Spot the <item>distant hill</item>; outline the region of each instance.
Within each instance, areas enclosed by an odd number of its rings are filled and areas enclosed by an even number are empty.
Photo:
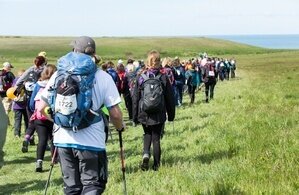
[[[129,58],[140,59],[145,58],[146,54],[149,50],[155,49],[159,51],[163,57],[167,56],[172,57],[178,56],[182,58],[193,57],[197,56],[201,52],[207,52],[210,56],[229,55],[250,54],[271,53],[281,51],[279,50],[274,50],[251,46],[223,40],[200,37],[152,37],[103,37],[101,38],[95,38],[97,46],[97,53],[105,60],[115,60],[120,58],[125,59]],[[48,55],[49,60],[55,62],[58,58],[71,50],[70,42],[75,38],[73,37],[34,37],[2,36],[0,39],[0,57],[3,61],[8,60],[18,64],[31,63],[34,57],[41,51],[46,51]]]

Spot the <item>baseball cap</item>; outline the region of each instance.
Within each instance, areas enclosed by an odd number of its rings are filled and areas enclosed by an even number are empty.
[[[72,41],[70,45],[78,52],[88,54],[94,54],[96,52],[96,48],[95,41],[90,37],[86,36],[82,36]]]
[[[123,64],[123,62],[120,58],[118,61],[118,64]]]
[[[3,67],[7,67],[14,68],[11,63],[7,62],[4,62],[3,65]]]

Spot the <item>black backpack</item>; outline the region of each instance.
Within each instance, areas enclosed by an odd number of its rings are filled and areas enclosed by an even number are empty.
[[[142,93],[141,98],[140,109],[148,114],[152,114],[161,113],[165,106],[163,87],[162,81],[160,79],[162,75],[160,74],[154,77],[150,77],[144,74],[140,74],[144,80],[141,86]]]
[[[11,83],[10,85],[7,84],[10,84],[6,82],[6,80],[7,72],[4,70],[0,70],[0,92],[6,92],[7,89],[11,87]]]

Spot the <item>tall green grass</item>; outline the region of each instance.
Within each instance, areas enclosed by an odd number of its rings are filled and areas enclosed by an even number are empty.
[[[133,127],[129,125],[123,135],[126,160],[126,177],[128,194],[251,194],[299,194],[299,86],[299,64],[299,51],[267,51],[260,53],[260,49],[250,48],[252,50],[223,55],[222,57],[230,57],[234,55],[238,63],[236,79],[217,83],[215,91],[215,99],[207,103],[203,103],[204,95],[202,91],[197,92],[195,106],[188,106],[189,100],[185,95],[183,107],[177,109],[176,118],[173,129],[173,123],[166,123],[166,133],[162,141],[162,166],[158,172],[152,171],[143,172],[139,168],[141,161],[143,132],[141,126]],[[50,153],[47,153],[44,166],[45,172],[41,173],[35,173],[35,146],[29,148],[29,152],[25,154],[20,152],[22,140],[14,138],[11,127],[8,132],[7,141],[4,149],[5,153],[5,165],[0,171],[0,194],[42,194],[49,172]],[[118,137],[115,130],[107,145],[109,164],[109,180],[105,194],[122,194],[122,178]],[[50,195],[63,194],[63,183],[59,165],[55,165],[48,191]],[[133,45],[140,40],[132,39],[132,45],[126,38],[128,48],[137,51],[139,46]],[[119,37],[120,45],[117,40],[107,38],[107,42],[116,48],[123,43]],[[63,46],[57,46],[57,51],[65,52]],[[141,51],[150,50],[150,46],[143,46]],[[230,45],[226,45],[232,51],[236,49]],[[179,54],[183,53],[185,49],[178,49]],[[70,40],[61,39],[65,44]],[[39,50],[29,50],[35,54]],[[194,49],[194,53],[200,51]],[[138,54],[140,58],[144,54]],[[29,58],[25,56],[21,60]],[[160,47],[164,47],[162,43]]]

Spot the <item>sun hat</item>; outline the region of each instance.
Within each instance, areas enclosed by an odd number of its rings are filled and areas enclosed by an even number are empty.
[[[74,50],[81,53],[90,54],[88,55],[96,53],[96,46],[95,41],[90,37],[86,36],[82,36],[76,39],[71,42],[71,46],[73,46]]]
[[[42,51],[38,53],[38,56],[43,56],[45,59],[47,54],[45,51]]]
[[[4,62],[3,65],[3,67],[9,68],[10,66],[10,68],[14,68],[10,62]]]

